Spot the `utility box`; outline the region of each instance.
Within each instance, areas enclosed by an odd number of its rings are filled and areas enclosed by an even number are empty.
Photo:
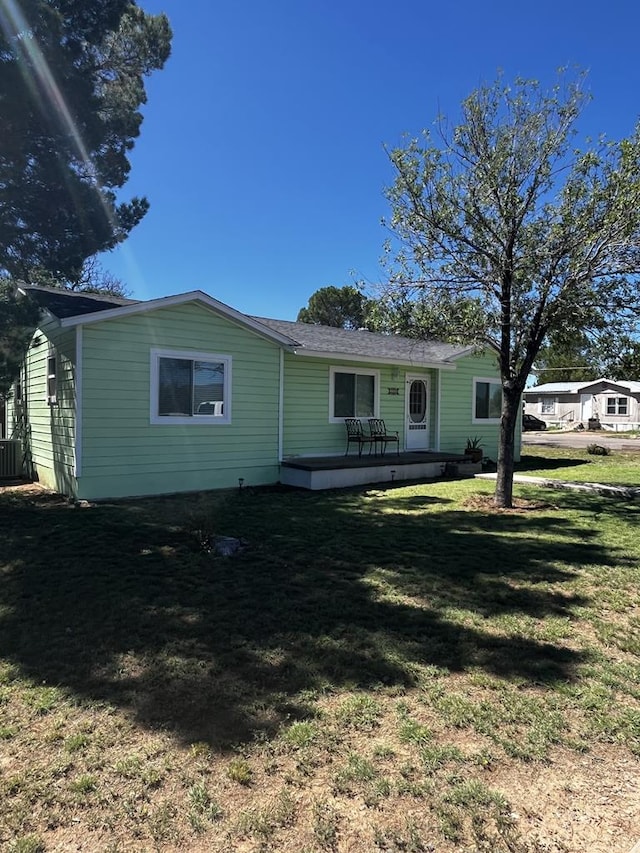
[[[597,418],[589,418],[588,421],[588,430],[599,430],[601,425],[600,424],[599,418],[595,417]]]
[[[22,464],[21,441],[5,439],[0,441],[0,480],[5,479],[15,479],[20,477],[22,473]]]

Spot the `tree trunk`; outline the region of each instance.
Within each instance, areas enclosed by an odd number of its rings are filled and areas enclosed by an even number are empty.
[[[518,419],[521,415],[521,389],[503,389],[503,401],[498,451],[496,488],[494,500],[496,506],[506,508],[512,507],[515,446],[515,435]]]

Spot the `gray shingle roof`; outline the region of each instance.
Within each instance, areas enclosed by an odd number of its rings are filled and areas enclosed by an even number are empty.
[[[624,387],[635,393],[640,391],[640,382],[623,380],[612,380],[603,377],[595,380],[587,381],[561,381],[542,384],[525,389],[525,393],[546,394],[561,394],[580,393],[582,389],[586,389],[598,384],[603,383],[607,385],[619,386]]]
[[[304,350],[336,355],[400,361],[411,364],[435,364],[450,361],[472,350],[467,346],[453,345],[433,340],[419,340],[407,338],[397,335],[387,335],[361,330],[348,330],[332,327],[258,317],[252,317],[257,321],[270,328],[299,342]]]
[[[449,344],[433,340],[416,340],[397,335],[387,335],[361,330],[347,330],[339,328],[244,315],[268,329],[291,340],[293,344],[297,344],[300,352],[306,351],[324,354],[328,357],[341,356],[355,360],[359,358],[366,359],[386,360],[418,365],[447,363],[471,351],[469,347]],[[31,295],[39,305],[61,320],[132,305],[145,306],[145,302],[117,297],[24,285],[21,289]]]
[[[24,285],[20,289],[31,296],[41,308],[48,310],[53,316],[59,319],[93,313],[99,311],[112,309],[136,302],[136,300],[90,293],[70,291],[59,288],[48,288]]]

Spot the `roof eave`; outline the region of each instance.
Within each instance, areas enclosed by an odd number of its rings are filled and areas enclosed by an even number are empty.
[[[297,341],[279,333],[201,291],[198,290],[142,302],[135,303],[95,312],[61,319],[60,323],[61,327],[71,327],[89,325],[101,322],[133,316],[164,308],[195,302],[236,323],[288,349],[293,349],[299,345]]]
[[[297,355],[351,362],[357,362],[377,364],[384,363],[396,364],[414,368],[418,367],[451,370],[456,370],[456,365],[447,360],[439,361],[426,361],[418,359],[412,359],[382,355],[378,356],[371,356],[335,351],[322,351],[307,349],[303,347],[296,347],[293,351],[293,355]]]
[[[525,389],[525,393],[533,393],[541,395],[576,394],[585,393],[596,385],[603,384],[614,389],[618,389],[630,393],[634,393],[631,386],[623,382],[619,382],[604,378],[601,378],[584,383],[574,385],[574,387],[564,386],[548,388],[544,384]]]
[[[623,383],[617,382],[601,378],[590,382],[586,383],[580,387],[579,391],[588,393],[588,389],[599,384],[603,384],[614,389],[619,389],[627,392],[631,392],[631,388]]]
[[[38,324],[38,328],[45,326],[50,327],[56,325],[60,326],[60,319],[53,314],[51,312],[48,308],[42,306],[38,306],[40,313],[40,320]],[[17,285],[15,291],[17,293],[26,298],[29,295],[25,289],[26,285]]]

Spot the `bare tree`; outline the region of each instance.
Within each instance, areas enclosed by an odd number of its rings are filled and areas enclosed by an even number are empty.
[[[500,79],[473,92],[463,103],[461,121],[455,127],[440,118],[436,145],[429,134],[388,152],[397,174],[387,194],[392,210],[388,224],[398,241],[397,252],[387,245],[392,262],[391,289],[418,291],[425,300],[443,299],[451,304],[450,324],[457,334],[496,351],[503,393],[495,502],[500,506],[512,506],[515,432],[526,378],[547,335],[557,329],[583,331],[595,317],[619,324],[634,323],[640,304],[636,277],[640,271],[640,128],[629,138],[614,143],[602,138],[581,151],[573,148],[577,120],[587,100],[582,77],[566,82],[563,74],[551,92],[544,92],[537,82],[518,79],[511,87]],[[464,328],[466,313],[456,316],[455,305],[471,301],[482,310],[483,321]]]

